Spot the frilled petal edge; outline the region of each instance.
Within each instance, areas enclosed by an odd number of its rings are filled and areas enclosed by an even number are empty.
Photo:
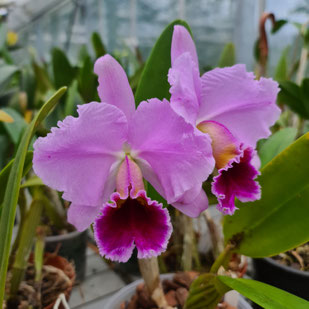
[[[64,198],[79,205],[87,205],[94,206],[101,205],[104,201],[104,195],[109,197],[110,192],[105,192],[105,185],[109,177],[112,173],[113,167],[117,162],[119,152],[122,151],[122,147],[127,138],[127,120],[125,116],[117,107],[102,103],[93,102],[79,106],[78,111],[79,116],[75,118],[71,116],[66,117],[63,122],[58,121],[58,127],[52,128],[50,133],[44,138],[38,138],[34,145],[34,150],[33,167],[35,172],[43,181],[47,185],[59,191],[64,191]],[[112,192],[115,188],[108,188]]]
[[[95,220],[94,229],[94,235],[101,255],[114,261],[125,262],[131,257],[134,247],[138,249],[138,258],[149,258],[153,256],[157,256],[165,250],[172,231],[170,219],[167,209],[163,209],[161,204],[155,201],[151,201],[146,195],[145,191],[140,191],[134,199],[129,198],[122,200],[118,194],[113,196],[114,204],[106,204],[103,208],[99,217]]]
[[[223,68],[217,68],[206,73],[201,77],[202,87],[202,93],[199,113],[197,121],[199,123],[206,120],[212,120],[222,124],[240,141],[249,146],[255,148],[256,143],[259,139],[268,137],[271,133],[269,129],[279,117],[281,110],[276,104],[276,98],[279,91],[278,84],[270,78],[262,78],[256,81],[254,74],[246,71],[245,65],[238,64],[231,67]]]
[[[249,147],[245,149],[241,149],[242,153],[229,162],[229,163],[226,167],[219,170],[219,175],[215,177],[212,186],[212,191],[217,197],[219,203],[217,207],[224,214],[232,215],[237,208],[235,206],[235,197],[237,197],[240,201],[245,202],[257,200],[261,198],[261,192],[259,184],[254,179],[260,174],[258,172],[251,162],[255,152],[252,148]]]

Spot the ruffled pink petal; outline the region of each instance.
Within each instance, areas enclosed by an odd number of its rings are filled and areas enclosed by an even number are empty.
[[[111,104],[117,106],[121,110],[122,110],[127,117],[130,118],[134,112],[135,108],[135,103],[133,93],[129,84],[128,79],[125,72],[121,66],[113,57],[109,55],[105,55],[97,60],[94,67],[94,71],[98,76],[99,83],[98,90],[99,96],[102,102]]]
[[[172,206],[173,206],[186,215],[190,217],[198,217],[201,213],[202,212],[208,208],[208,199],[203,189],[200,187],[201,188],[197,188],[199,194],[195,194],[196,188],[192,190],[187,191],[178,201],[172,204]],[[196,197],[192,199],[192,196]]]
[[[157,99],[153,99],[148,102],[142,102],[133,116],[129,126],[129,136],[128,141],[132,148],[132,155],[138,160],[147,162],[147,164],[138,164],[141,166],[144,178],[151,183],[160,194],[171,204],[178,201],[185,192],[202,185],[200,184],[207,179],[214,167],[214,160],[212,156],[211,143],[210,138],[205,134],[197,134],[194,127],[186,122],[183,118],[174,112],[166,100],[162,102]],[[156,179],[155,183],[150,182],[154,179]],[[144,168],[148,163],[148,169]]]
[[[102,210],[101,215],[95,220],[94,229],[94,235],[101,255],[114,261],[125,262],[131,257],[134,247],[138,249],[138,258],[149,258],[153,256],[157,256],[161,253],[166,250],[167,245],[172,229],[168,212],[167,210],[162,208],[162,204],[160,204],[147,198],[145,191],[140,191],[135,199],[128,198],[124,200],[114,195],[114,204],[106,204]]]
[[[94,221],[96,217],[97,216],[98,216],[100,212],[101,206],[85,206],[72,203],[69,208],[67,216],[68,216],[68,222],[74,226],[79,231],[83,231],[87,229]]]
[[[232,215],[237,208],[235,206],[235,197],[236,197],[243,202],[253,201],[259,199],[261,195],[259,184],[254,180],[259,173],[252,164],[251,161],[255,153],[253,149],[249,147],[243,150],[241,145],[242,154],[231,161],[226,167],[219,170],[219,175],[215,177],[212,186],[212,191],[217,197],[219,203],[217,207],[220,211],[226,214]]]
[[[58,127],[52,128],[51,132],[46,137],[38,139],[34,145],[34,150],[33,167],[35,172],[43,181],[47,185],[59,191],[64,191],[63,198],[79,205],[85,205],[94,206],[101,205],[104,201],[103,196],[107,197],[114,188],[115,180],[106,182],[108,178],[113,172],[113,166],[118,161],[117,156],[127,138],[127,120],[125,116],[117,107],[107,104],[95,102],[78,106],[78,112],[79,116],[76,118],[69,116],[62,122],[58,122]],[[105,184],[108,186],[106,191]]]
[[[171,51],[171,58],[172,66],[174,66],[174,62],[175,62],[177,58],[183,54],[188,52],[190,55],[198,70],[199,63],[198,65],[198,58],[196,50],[195,45],[191,36],[187,29],[184,27],[179,25],[175,25],[174,28],[172,40]]]
[[[198,67],[194,62],[189,52],[185,52],[178,57],[174,62],[168,73],[168,80],[171,86],[170,90],[171,96],[170,101],[171,105],[175,111],[183,117],[189,122],[195,126],[199,108],[199,101],[201,93],[201,84]]]
[[[198,122],[206,120],[212,120],[222,124],[234,135],[236,139],[241,141],[245,144],[255,148],[256,143],[259,139],[268,137],[271,133],[269,127],[273,125],[280,115],[280,110],[276,103],[276,99],[279,89],[277,83],[269,78],[262,78],[256,81],[253,74],[246,72],[245,65],[234,65],[236,66],[225,68],[217,68],[211,71],[205,73],[202,77],[202,92]]]

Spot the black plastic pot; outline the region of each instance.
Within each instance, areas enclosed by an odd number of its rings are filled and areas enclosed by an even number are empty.
[[[274,286],[284,290],[307,300],[309,300],[309,272],[302,271],[294,269],[290,267],[280,264],[274,260],[270,258],[263,258],[261,259],[254,259],[253,261],[255,272],[254,277],[255,279]]]
[[[74,263],[76,272],[76,280],[81,281],[85,278],[86,264],[86,258],[87,236],[87,230],[82,232],[75,231],[67,234],[54,236],[50,236],[46,237],[45,244],[45,250],[48,252],[53,252],[60,246],[58,254],[59,255],[66,258],[69,261]]]

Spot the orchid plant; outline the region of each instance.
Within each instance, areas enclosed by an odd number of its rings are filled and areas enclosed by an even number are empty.
[[[94,71],[98,77],[98,95],[101,102],[91,102],[77,107],[78,117],[68,116],[57,124],[46,137],[39,137],[34,145],[33,169],[46,185],[63,192],[63,198],[71,203],[68,214],[68,221],[81,231],[93,225],[94,235],[100,254],[111,260],[125,262],[131,257],[134,247],[137,247],[141,270],[151,294],[159,306],[167,308],[166,302],[154,295],[160,290],[157,267],[154,258],[165,251],[172,232],[172,227],[168,210],[157,200],[158,194],[179,211],[190,217],[198,217],[208,206],[208,200],[202,186],[209,176],[213,176],[212,191],[218,201],[217,209],[225,215],[224,224],[225,247],[214,263],[209,273],[201,275],[192,285],[186,304],[187,309],[214,308],[228,290],[234,289],[266,308],[308,308],[308,302],[288,293],[253,280],[230,278],[224,271],[233,252],[253,257],[271,256],[309,240],[307,229],[308,164],[298,164],[309,155],[308,134],[302,137],[268,163],[260,172],[256,148],[258,140],[272,135],[270,128],[280,116],[280,109],[276,104],[278,84],[270,78],[255,79],[254,74],[247,72],[244,64],[215,69],[200,76],[197,53],[188,24],[182,21],[175,21],[166,28],[157,42],[146,64],[134,97],[125,72],[119,63],[110,55],[101,56],[95,63]],[[26,153],[34,130],[64,92],[63,88],[50,101],[45,104],[25,133],[12,166],[1,215],[0,230],[5,240],[0,246],[0,278],[6,275],[11,232]],[[4,283],[0,279],[0,309],[3,301]],[[295,234],[289,233],[284,222],[294,227]]]

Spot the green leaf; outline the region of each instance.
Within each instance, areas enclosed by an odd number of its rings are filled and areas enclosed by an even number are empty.
[[[167,79],[168,71],[171,66],[171,44],[174,26],[177,25],[181,25],[187,28],[191,33],[191,31],[188,25],[185,21],[177,20],[167,26],[156,42],[146,63],[140,80],[137,89],[135,96],[135,101],[137,106],[141,102],[148,99],[153,98],[163,99],[164,98],[169,99],[170,95],[169,91],[170,87]]]
[[[83,104],[84,103],[78,91],[78,81],[76,80],[74,80],[68,91],[68,92],[64,106],[64,112],[65,116],[72,115],[74,115],[74,117],[77,113],[77,105]]]
[[[40,186],[44,185],[44,184],[41,179],[37,176],[34,176],[28,179],[24,182],[21,184],[20,188],[24,188],[34,186]]]
[[[84,61],[87,57],[91,57],[90,56],[88,52],[87,45],[83,44],[80,48],[78,54],[78,66],[81,66]]]
[[[16,212],[16,207],[20,188],[20,184],[24,167],[24,165],[28,148],[35,131],[39,125],[53,108],[54,108],[58,101],[66,91],[65,86],[56,92],[54,96],[49,99],[42,107],[25,132],[19,145],[15,159],[12,165],[8,180],[4,198],[0,223],[0,233],[1,237],[0,248],[0,304],[2,305],[4,297],[4,293],[6,277],[12,234]]]
[[[277,32],[279,30],[286,24],[289,22],[286,20],[280,19],[282,20],[276,20],[274,26],[272,28],[271,33],[273,34]]]
[[[2,168],[7,161],[7,154],[9,150],[9,148],[10,142],[8,137],[7,134],[0,134],[0,168]],[[0,192],[2,188],[0,186]],[[0,170],[0,174],[2,171],[3,170]],[[1,201],[0,203],[1,205]]]
[[[23,278],[28,262],[29,256],[31,252],[35,238],[36,229],[39,224],[41,220],[41,215],[43,207],[43,202],[37,197],[35,197],[32,202],[29,210],[27,214],[23,225],[22,226],[21,236],[14,262],[12,269],[12,274],[10,292],[11,296],[16,296],[20,284]]]
[[[49,89],[53,89],[52,83],[51,82],[49,78],[47,70],[43,67],[42,67],[37,63],[34,60],[32,63],[33,72],[34,72],[36,84],[39,91],[40,92],[43,94],[45,94]]]
[[[289,51],[289,47],[288,47],[283,50],[277,65],[275,70],[274,79],[280,82],[283,81],[287,80],[288,71],[287,64],[287,56]]]
[[[238,245],[236,251],[242,254],[253,257],[263,257],[275,255],[285,251],[289,250],[309,241],[309,232],[308,228],[309,222],[309,176],[309,166],[308,162],[309,152],[309,132],[300,138],[282,152],[266,165],[261,171],[261,176],[257,177],[261,187],[262,197],[259,201],[244,203],[235,203],[239,208],[234,215],[225,217],[223,229],[226,242],[232,240]]]
[[[80,94],[85,102],[89,102],[93,100],[95,96],[97,88],[97,77],[93,72],[93,67],[94,65],[90,57],[91,56],[89,56],[84,59],[83,64],[79,72],[78,80],[79,84],[78,86]]]
[[[142,73],[144,68],[144,65],[141,65],[129,79],[129,82],[132,89],[133,93],[135,93]]]
[[[58,48],[54,48],[52,51],[52,63],[54,78],[55,88],[59,88],[63,86],[69,86],[75,77],[76,76],[76,72],[75,68],[72,67],[68,59],[65,54],[62,50]]]
[[[17,145],[24,130],[27,126],[27,124],[22,116],[12,108],[3,108],[2,110],[4,111],[11,116],[14,120],[14,122],[10,123],[3,123],[3,125],[11,139],[14,144]]]
[[[7,86],[11,80],[15,73],[19,71],[19,68],[13,65],[4,65],[0,66],[0,92],[4,90]]]
[[[218,64],[218,67],[224,67],[233,66],[235,63],[236,62],[235,58],[235,48],[234,44],[230,42],[225,45],[220,57]]]
[[[263,167],[269,162],[277,155],[280,153],[294,141],[296,137],[297,133],[297,129],[295,128],[284,128],[279,131],[278,131],[267,139],[263,144],[259,151],[259,155],[261,162],[261,167]]]
[[[257,281],[249,279],[243,279],[237,278],[237,279],[225,276],[219,276],[218,279],[224,284],[237,291],[241,294],[254,302],[262,307],[266,309],[289,309],[294,308],[301,309],[305,309],[309,308],[309,302],[301,298],[282,290],[267,284]]]
[[[91,40],[93,47],[93,48],[95,52],[96,58],[98,58],[105,55],[107,53],[104,45],[98,32],[93,32],[91,36]]]
[[[301,91],[300,95],[308,115],[309,115],[309,78],[304,78],[302,81],[301,87]]]
[[[4,197],[8,180],[9,176],[14,160],[13,158],[0,172],[0,205],[2,204]],[[28,151],[26,155],[23,171],[22,177],[24,177],[28,172],[32,166],[33,151]]]
[[[22,91],[26,92],[27,96],[27,109],[34,109],[36,85],[37,82],[35,78],[35,75],[31,67],[27,67],[23,68],[20,80],[21,91]]]
[[[309,114],[302,100],[301,91],[301,87],[296,84],[290,81],[284,81],[286,82],[281,82],[280,85],[281,90],[278,95],[278,101],[280,104],[284,104],[290,107],[291,111],[292,110],[300,116],[305,119],[309,119]]]
[[[185,309],[206,309],[204,308],[211,309],[216,308],[218,303],[219,303],[225,293],[230,290],[227,286],[221,283],[217,276],[213,274],[208,273],[199,276],[195,281],[191,284],[189,294],[185,305]]]

